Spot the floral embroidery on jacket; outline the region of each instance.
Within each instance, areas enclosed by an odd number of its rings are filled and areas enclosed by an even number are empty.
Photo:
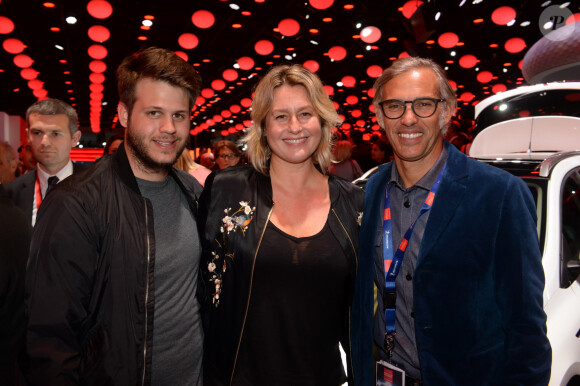
[[[222,219],[220,230],[224,244],[228,235],[239,229],[244,237],[246,231],[253,218],[255,207],[251,207],[248,201],[239,201],[240,208],[231,214],[232,209],[228,208],[224,209],[225,216]],[[221,291],[222,279],[222,275],[226,270],[226,257],[233,260],[234,257],[232,253],[223,253],[222,257],[220,253],[213,251],[211,260],[208,264],[208,271],[211,273],[210,282],[214,282],[215,290],[212,301],[216,308],[219,304],[219,298]],[[218,249],[224,250],[223,244],[216,240]],[[219,266],[221,261],[221,267]]]

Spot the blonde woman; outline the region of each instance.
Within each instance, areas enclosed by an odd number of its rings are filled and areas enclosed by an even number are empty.
[[[341,122],[318,76],[300,66],[276,66],[258,83],[252,105],[253,126],[244,140],[251,165],[227,169],[209,177],[200,202],[201,235],[205,250],[201,270],[206,287],[204,385],[340,385],[346,381],[339,350],[339,341],[347,354],[347,374],[352,385],[371,385],[373,376],[371,327],[373,311],[372,261],[361,262],[357,257],[359,222],[363,206],[363,192],[349,182],[327,175],[331,160],[331,130]]]

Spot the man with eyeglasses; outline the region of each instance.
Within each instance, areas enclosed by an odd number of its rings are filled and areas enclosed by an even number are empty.
[[[375,282],[379,298],[374,330],[374,339],[381,361],[377,365],[377,379],[392,379],[398,385],[405,376],[407,385],[494,385],[505,384],[546,385],[550,379],[551,349],[546,334],[546,316],[542,308],[544,280],[536,228],[536,211],[530,192],[523,181],[503,171],[470,159],[442,139],[456,106],[456,99],[442,68],[431,60],[416,57],[397,60],[376,80],[374,103],[377,118],[394,150],[394,162],[380,166],[366,185],[366,200],[361,229],[359,259],[373,258],[375,262]]]

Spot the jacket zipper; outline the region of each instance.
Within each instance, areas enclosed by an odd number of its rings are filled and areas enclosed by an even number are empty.
[[[251,294],[253,282],[253,277],[256,259],[266,228],[273,210],[273,205],[269,212],[257,246],[253,259],[251,272],[249,289],[247,302],[242,324],[242,326],[235,355],[229,384],[232,385],[238,357],[242,339],[248,312],[249,308]]]
[[[355,281],[358,274],[358,255],[351,238],[335,210],[332,207],[332,211],[343,229],[351,245],[351,247],[355,256]],[[350,304],[348,310],[349,311],[348,316],[348,336],[349,342],[348,346],[349,354],[349,363],[354,383],[354,367],[352,362],[351,333],[351,314],[352,312]]]
[[[146,232],[147,256],[146,282],[145,305],[145,322],[144,326],[145,330],[143,352],[143,364],[142,381],[142,385],[145,385],[146,365],[147,346],[148,324],[148,307],[147,309],[149,290],[149,276],[150,254],[150,238],[148,226],[148,216],[147,203],[144,198]]]

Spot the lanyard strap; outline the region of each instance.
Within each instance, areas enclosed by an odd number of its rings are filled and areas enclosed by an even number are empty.
[[[39,177],[39,172],[37,169],[36,174],[37,172],[35,183],[35,201],[36,209],[38,210],[41,204],[42,200],[41,190],[40,186]]]
[[[383,298],[383,302],[385,313],[386,333],[395,333],[395,303],[396,299],[395,284],[395,280],[399,272],[405,252],[407,246],[414,230],[414,227],[420,217],[426,212],[431,209],[439,183],[446,168],[445,164],[427,196],[418,216],[405,233],[403,238],[396,251],[393,254],[392,233],[392,223],[391,216],[389,187],[388,184],[385,195],[383,228],[383,255],[384,261],[385,283]]]

